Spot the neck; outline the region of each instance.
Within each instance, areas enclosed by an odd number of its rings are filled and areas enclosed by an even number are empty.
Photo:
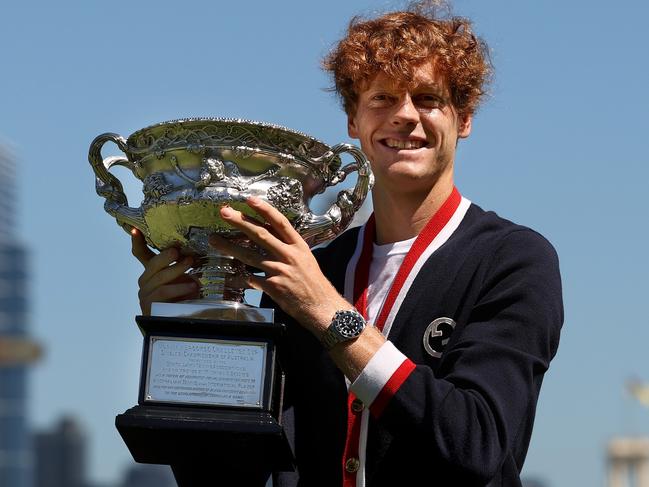
[[[417,236],[450,195],[454,188],[452,179],[444,183],[440,182],[428,192],[424,194],[394,193],[375,189],[372,196],[376,223],[376,243],[380,245],[406,240]]]

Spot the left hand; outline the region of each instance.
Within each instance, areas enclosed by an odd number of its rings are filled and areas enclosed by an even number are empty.
[[[234,227],[241,231],[253,242],[266,251],[266,256],[251,249],[243,247],[216,235],[210,236],[210,244],[221,252],[231,255],[245,264],[259,269],[265,272],[265,277],[251,275],[248,279],[248,285],[267,294],[287,313],[312,332],[319,337],[328,326],[336,311],[342,309],[351,309],[352,305],[345,300],[322,273],[316,260],[307,244],[291,225],[287,218],[271,205],[256,197],[250,197],[246,204],[265,220],[265,225],[229,207],[221,207],[221,217]]]

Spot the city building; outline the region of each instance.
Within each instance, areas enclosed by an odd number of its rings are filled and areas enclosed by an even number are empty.
[[[37,432],[34,436],[34,487],[87,487],[87,473],[86,469],[87,451],[87,440],[86,435],[78,421],[71,417],[63,417],[52,430]]]
[[[608,479],[607,487],[649,487],[649,438],[641,437],[618,437],[610,440],[608,444],[607,453]]]
[[[169,466],[160,465],[134,464],[126,470],[120,487],[176,487],[176,482]]]
[[[27,323],[28,302],[27,297],[27,259],[25,247],[16,239],[14,223],[16,198],[15,189],[15,167],[7,151],[0,146],[0,487],[32,487],[31,471],[32,467],[29,425],[27,415],[27,380],[28,366],[37,360],[40,354],[40,347],[29,338]]]

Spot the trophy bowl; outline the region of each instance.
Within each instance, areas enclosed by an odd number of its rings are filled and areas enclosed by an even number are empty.
[[[252,245],[244,236],[221,218],[219,209],[226,204],[256,219],[261,219],[244,201],[253,195],[266,201],[282,212],[310,246],[332,239],[347,227],[373,185],[373,179],[368,160],[358,148],[349,144],[327,145],[305,134],[272,124],[238,119],[190,118],[160,123],[138,130],[126,139],[112,132],[99,135],[90,145],[89,161],[95,173],[97,194],[105,198],[105,209],[127,233],[136,227],[144,236],[148,244],[159,250],[177,246],[183,256],[193,256],[196,264],[192,270],[200,282],[200,299],[188,303],[203,308],[239,308],[245,306],[241,276],[248,272],[240,262],[213,249],[208,243],[209,235],[216,234],[237,240],[242,245]],[[358,175],[354,188],[340,191],[334,203],[321,215],[314,214],[308,207],[312,197],[341,182],[354,170]],[[120,181],[108,171],[114,166],[125,166],[142,182],[144,198],[139,208],[130,207]],[[124,153],[124,157],[102,157],[101,149],[110,140]],[[341,156],[347,152],[354,160],[343,166]]]

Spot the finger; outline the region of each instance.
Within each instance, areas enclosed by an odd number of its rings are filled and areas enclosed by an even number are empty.
[[[144,265],[152,258],[156,255],[148,246],[144,237],[142,233],[136,228],[132,228],[131,230],[132,254]]]
[[[243,232],[246,236],[260,247],[280,256],[285,243],[272,233],[268,228],[252,219],[247,217],[241,212],[225,206],[220,209],[221,217],[234,227]]]
[[[143,312],[146,314],[146,310],[150,310],[151,304],[155,302],[172,302],[182,299],[180,298],[195,296],[198,289],[195,282],[183,282],[181,283],[169,284],[155,289],[154,291],[149,294],[142,294],[140,297],[140,304]]]
[[[163,266],[155,272],[152,270],[152,266],[143,273],[138,282],[141,291],[145,294],[147,294],[155,288],[163,286],[172,282],[185,274],[185,272],[193,265],[193,259],[190,257],[186,257],[182,260],[170,266],[171,262]],[[160,259],[155,262],[156,266],[160,262],[165,262],[165,259]],[[157,257],[150,260],[152,264]]]
[[[266,282],[266,278],[262,276],[248,275],[247,282],[249,288],[261,291],[266,292],[265,286]],[[269,296],[271,295],[267,293]]]
[[[200,297],[200,283],[195,280],[192,276],[185,274],[166,286],[179,286],[176,288],[171,290],[172,294],[181,293],[183,289],[183,285],[189,291],[183,294],[171,297],[167,300],[173,302],[191,299],[196,299]]]
[[[258,197],[249,197],[246,202],[254,210],[270,225],[279,239],[287,243],[297,243],[303,240],[297,231],[293,227],[287,218],[273,206]]]
[[[179,251],[174,248],[169,248],[150,258],[144,265],[145,269],[138,282],[141,287],[147,282],[156,274],[173,263],[176,262],[179,256]]]
[[[214,234],[209,237],[209,244],[224,254],[231,256],[247,265],[262,271],[266,271],[270,270],[269,266],[272,262],[267,255],[262,255],[257,251],[239,244],[216,234]]]

